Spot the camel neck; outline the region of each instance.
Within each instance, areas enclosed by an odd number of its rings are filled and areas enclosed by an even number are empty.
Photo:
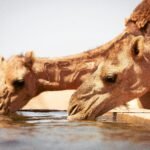
[[[39,58],[35,59],[35,61],[33,67],[33,71],[39,83],[41,92],[42,91],[53,90],[59,90],[76,89],[78,88],[87,76],[88,76],[96,70],[97,66],[97,62],[96,58],[92,58],[87,59],[87,57],[79,58],[79,57],[76,59],[71,57],[71,58],[66,57],[68,58],[66,59],[48,59],[42,58],[44,59]]]
[[[50,59],[48,58],[35,58],[35,60],[32,68],[35,75],[38,81],[40,86],[39,85],[41,91],[65,90],[72,89],[77,89],[83,82],[88,76],[96,70],[99,63],[104,61],[105,58],[108,54],[109,49],[114,45],[114,43],[121,39],[124,35],[124,33],[115,38],[115,39],[104,45],[96,48],[92,50],[86,51],[82,53],[75,55],[64,57]]]

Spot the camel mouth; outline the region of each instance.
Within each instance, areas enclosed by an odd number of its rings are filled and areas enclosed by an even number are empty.
[[[138,90],[134,92],[121,93],[114,92],[116,91],[111,92],[107,92],[107,93],[91,95],[90,97],[85,97],[82,99],[78,99],[78,97],[72,97],[72,99],[71,99],[68,111],[68,117],[67,119],[72,121],[81,120],[96,120],[96,118],[113,109],[116,107],[123,105],[133,99],[141,96],[145,93],[147,92],[146,88],[139,88]],[[138,96],[136,95],[134,94],[138,94]],[[115,93],[115,95],[113,94]]]
[[[72,104],[70,103],[68,111],[68,120],[94,120],[100,115],[101,115],[107,111],[112,105],[109,105],[108,101],[110,100],[109,94],[105,93],[107,94],[97,94],[90,97],[89,96],[87,100],[86,98],[86,101],[83,100],[82,102],[74,104],[72,103]],[[74,100],[78,101],[78,99],[71,98],[71,102],[76,101]]]
[[[10,94],[7,90],[4,95],[0,97],[0,115],[3,114],[1,115],[6,115],[10,113],[9,107],[10,105]]]

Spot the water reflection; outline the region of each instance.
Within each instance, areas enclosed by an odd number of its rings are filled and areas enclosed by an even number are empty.
[[[62,111],[63,112],[47,112],[43,113],[37,112],[19,112],[18,114],[8,117],[0,117],[0,149],[14,149],[23,150],[21,149],[30,150],[35,149],[39,150],[44,149],[54,149],[82,150],[86,149],[87,150],[94,150],[100,149],[104,150],[115,149],[115,150],[120,149],[124,150],[129,149],[136,150],[140,149],[148,150],[150,146],[150,130],[142,126],[126,123],[114,122],[88,121],[72,122],[68,122],[66,119],[67,113]]]

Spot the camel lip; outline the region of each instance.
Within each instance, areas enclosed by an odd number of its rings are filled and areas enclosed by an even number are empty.
[[[82,105],[80,105],[81,103],[72,105],[68,111],[68,117],[67,119],[71,121],[80,120],[95,120],[98,116],[102,115],[106,112],[108,111],[113,107],[115,107],[115,105],[111,102],[110,101],[111,98],[109,94],[107,93],[106,93],[103,95],[99,94],[95,95],[92,96],[87,99],[86,100]],[[85,107],[81,106],[85,104]]]
[[[68,121],[76,121],[85,120],[85,117],[84,116],[80,116],[77,114],[78,115],[74,114],[76,115],[69,115],[67,118]]]

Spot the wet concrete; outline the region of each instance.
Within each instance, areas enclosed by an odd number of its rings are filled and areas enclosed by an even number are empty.
[[[14,115],[9,117],[5,117],[1,116],[0,119],[0,150],[11,150],[9,149],[16,150],[49,150],[121,150],[149,150],[150,146],[150,128],[148,128],[143,124],[138,124],[123,122],[108,118],[103,118],[98,121],[82,121],[70,122],[66,120],[67,113],[63,111],[49,112],[27,112],[21,111],[23,112],[18,112],[18,115]]]

